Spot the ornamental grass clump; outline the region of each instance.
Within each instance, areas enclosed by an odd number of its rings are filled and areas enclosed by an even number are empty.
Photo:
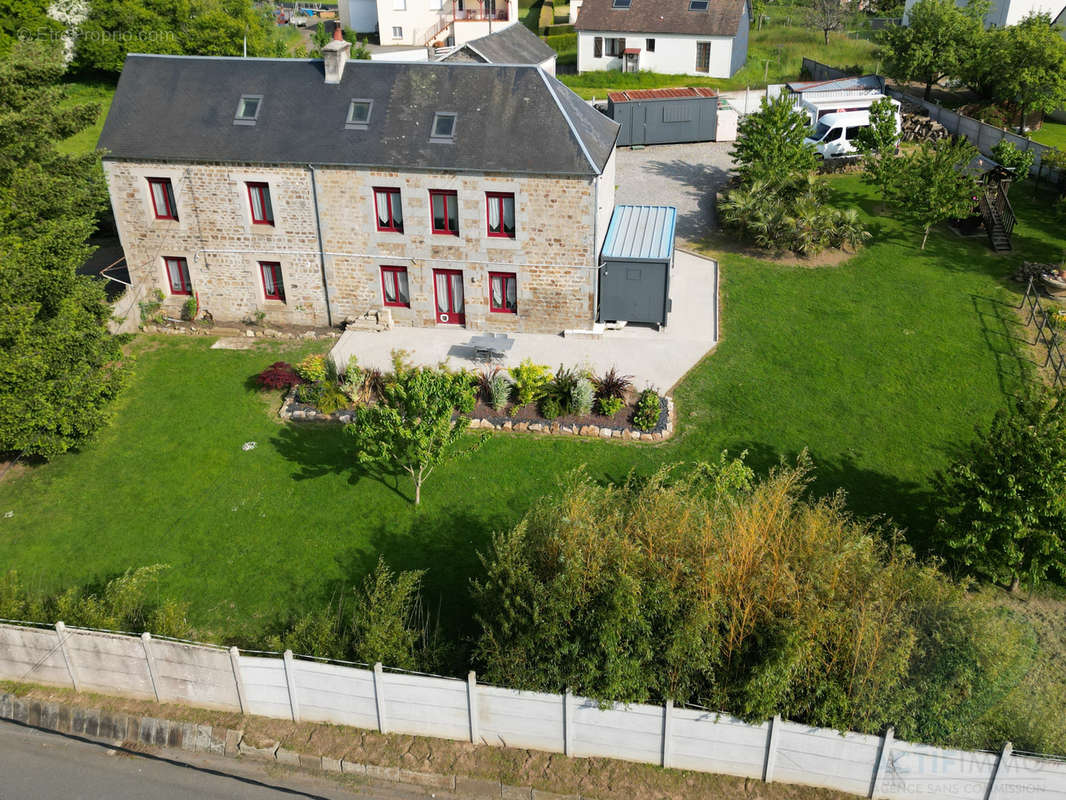
[[[619,485],[602,485],[580,470],[563,479],[558,495],[538,501],[512,530],[496,535],[482,559],[486,574],[471,585],[481,632],[474,646],[477,669],[488,683],[544,692],[572,691],[604,702],[674,702],[695,704],[760,722],[776,714],[806,724],[880,734],[890,724],[904,739],[948,743],[968,736],[972,724],[1020,680],[1032,658],[1032,641],[1021,628],[931,566],[918,562],[898,531],[858,520],[846,511],[842,494],[810,500],[811,466],[804,455],[794,467],[781,467],[759,482],[741,460],[669,469]]]

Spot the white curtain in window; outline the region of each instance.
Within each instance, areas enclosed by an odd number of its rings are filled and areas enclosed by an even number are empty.
[[[266,218],[264,205],[262,201],[263,199],[263,194],[257,186],[250,193],[253,215],[253,219],[261,220]]]
[[[452,299],[453,311],[458,314],[463,313],[464,309],[463,284],[462,274],[455,274],[451,276]]]
[[[167,194],[165,184],[158,182],[153,182],[151,185],[156,213],[160,215],[168,214]]]
[[[167,264],[172,294],[173,293],[182,291],[183,287],[181,282],[179,262],[173,261],[168,261]]]
[[[500,213],[499,209],[500,203],[500,198],[496,197],[490,197],[488,205],[488,222],[490,231],[495,232],[499,232],[500,228]]]
[[[450,311],[448,299],[448,276],[439,272],[435,277],[435,285],[438,310],[446,313]]]
[[[376,198],[377,214],[380,225],[385,226],[389,225],[388,193],[383,192],[377,192],[375,196]]]
[[[499,277],[493,277],[491,281],[491,306],[494,308],[503,308],[503,278]]]
[[[516,291],[516,278],[508,278],[506,281],[506,292],[507,308],[510,310],[517,310]]]
[[[383,279],[385,301],[389,303],[393,303],[397,301],[395,283],[395,273],[391,271],[384,272],[384,281]]]
[[[397,283],[397,288],[398,302],[408,306],[409,303],[409,297],[408,278],[406,270],[396,273]]]
[[[274,276],[274,272],[272,268],[265,265],[262,269],[264,281],[265,293],[268,295],[273,295],[277,294],[275,286]]]
[[[505,232],[511,234],[515,233],[515,202],[513,197],[508,197],[503,199],[503,227]]]

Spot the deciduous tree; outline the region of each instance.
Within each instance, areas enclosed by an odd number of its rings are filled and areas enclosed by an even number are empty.
[[[812,172],[817,164],[815,150],[804,141],[811,133],[810,119],[807,114],[795,108],[793,98],[784,93],[769,101],[764,98],[759,111],[743,117],[738,127],[737,139],[732,152],[736,173],[745,185],[757,180],[763,180],[773,185],[796,179],[796,175]]]
[[[908,154],[897,159],[889,187],[889,198],[902,218],[923,228],[922,249],[924,250],[931,227],[947,220],[968,217],[973,212],[978,189],[977,180],[966,168],[977,154],[977,149],[964,138],[954,141],[943,140],[934,144],[925,143]]]
[[[1045,13],[1029,14],[1020,23],[993,32],[998,42],[999,100],[1017,103],[1020,110],[1019,134],[1024,136],[1026,115],[1032,112],[1050,113],[1066,103],[1066,42],[1059,31],[1052,26],[1050,16]]]
[[[869,111],[870,124],[859,129],[855,142],[857,148],[864,158],[864,180],[880,188],[883,201],[887,200],[894,173],[900,133],[895,103],[889,98],[883,98],[872,103]]]
[[[823,32],[825,45],[829,45],[829,36],[831,32],[842,29],[850,15],[849,3],[838,0],[812,0],[806,15],[808,26]]]

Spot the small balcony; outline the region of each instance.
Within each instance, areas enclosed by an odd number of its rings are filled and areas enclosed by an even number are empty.
[[[488,21],[505,22],[509,21],[509,0],[467,0],[452,0],[454,21]]]

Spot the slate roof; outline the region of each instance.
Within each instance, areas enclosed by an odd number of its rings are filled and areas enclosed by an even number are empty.
[[[444,59],[446,61],[461,60],[461,53],[468,51],[484,63],[501,64],[539,64],[556,56],[556,51],[522,24],[514,24],[501,31],[467,42],[456,52]]]
[[[738,33],[741,19],[748,0],[710,0],[707,11],[689,11],[689,0],[632,0],[629,9],[612,8],[612,0],[584,0],[575,27],[579,31],[639,33],[644,34],[685,34],[697,36],[734,36]]]
[[[619,127],[538,67],[473,64],[349,61],[339,85],[326,85],[321,60],[132,55],[128,55],[98,146],[108,151],[106,157],[128,160],[336,165],[401,169],[577,175],[599,175],[611,155]],[[430,131],[437,111],[457,113],[452,143],[430,143]],[[232,124],[241,95],[263,95],[255,125]],[[373,100],[367,130],[345,129],[351,99]]]

